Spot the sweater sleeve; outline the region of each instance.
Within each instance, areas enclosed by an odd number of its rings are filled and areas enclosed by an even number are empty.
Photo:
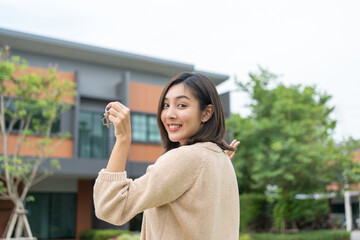
[[[133,180],[127,178],[126,172],[120,172],[114,173],[101,170],[95,182],[94,189],[94,203],[96,216],[105,221],[115,225],[121,225],[127,222],[137,214],[147,209],[160,206],[175,200],[188,190],[197,179],[202,167],[202,158],[198,151],[191,151],[191,147],[185,146],[168,152],[159,158],[155,164],[148,167],[146,174],[137,179]]]

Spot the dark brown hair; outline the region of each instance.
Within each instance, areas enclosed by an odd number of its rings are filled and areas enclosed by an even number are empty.
[[[201,112],[211,103],[214,107],[214,112],[211,117],[194,136],[190,137],[186,143],[187,146],[199,142],[212,142],[217,144],[222,150],[236,150],[225,142],[225,118],[222,103],[215,87],[212,81],[204,75],[197,73],[190,73],[186,72],[174,76],[166,85],[163,90],[159,100],[157,115],[157,120],[160,131],[162,143],[165,149],[165,152],[180,146],[179,142],[173,142],[169,139],[168,134],[161,120],[161,113],[163,109],[164,99],[168,91],[172,86],[183,83],[185,88],[189,89],[195,98],[199,101],[200,111]]]

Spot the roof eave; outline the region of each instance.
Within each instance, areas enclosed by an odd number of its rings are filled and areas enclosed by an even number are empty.
[[[171,77],[182,72],[189,72],[194,71],[194,65],[145,56],[116,50],[99,47],[68,41],[52,38],[26,33],[0,28],[0,44],[6,44],[15,50],[39,54],[49,55],[57,57],[82,61],[105,65],[127,69],[154,73]],[[228,76],[219,74],[200,71],[196,71],[206,75],[212,79],[216,85],[217,85],[228,79]]]

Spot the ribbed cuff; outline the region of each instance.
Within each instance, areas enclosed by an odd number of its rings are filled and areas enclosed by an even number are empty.
[[[127,175],[126,171],[122,172],[109,172],[105,170],[107,169],[102,169],[99,173],[98,177],[100,180],[107,181],[126,181],[127,179]]]

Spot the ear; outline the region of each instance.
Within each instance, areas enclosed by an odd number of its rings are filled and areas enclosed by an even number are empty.
[[[201,118],[201,122],[204,123],[208,121],[212,116],[214,112],[214,106],[212,104],[208,104],[210,105],[207,105],[205,109],[203,110]]]

